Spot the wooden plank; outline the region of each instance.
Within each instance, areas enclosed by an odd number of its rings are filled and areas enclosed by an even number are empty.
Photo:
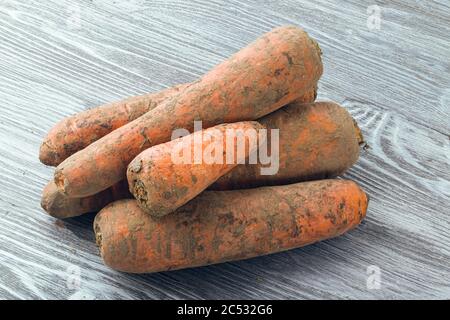
[[[450,194],[449,110],[450,100],[450,50],[448,44],[450,9],[446,2],[377,1],[382,15],[380,30],[368,30],[366,9],[373,1],[301,1],[285,0],[275,3],[256,1],[136,1],[86,1],[74,6],[71,1],[51,1],[43,2],[0,1],[0,180],[0,298],[275,298],[450,298],[450,251],[448,247]],[[292,251],[244,261],[153,275],[129,275],[112,271],[103,265],[94,243],[91,228],[93,215],[61,222],[45,215],[39,206],[41,190],[52,174],[52,169],[41,165],[37,158],[39,145],[47,130],[62,117],[101,103],[187,81],[193,80],[255,38],[275,26],[287,23],[301,25],[318,40],[324,52],[325,73],[320,84],[319,98],[335,100],[347,107],[361,125],[370,148],[362,153],[360,161],[343,177],[356,180],[371,196],[368,217],[360,227],[341,237]],[[367,289],[367,268],[373,265],[381,269],[381,289]],[[78,271],[81,278],[80,285],[71,281]]]

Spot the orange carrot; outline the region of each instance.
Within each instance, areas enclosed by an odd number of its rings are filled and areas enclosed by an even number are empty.
[[[52,128],[44,139],[40,149],[40,161],[44,164],[51,166],[57,166],[65,159],[118,128],[136,119],[154,108],[165,100],[171,98],[176,94],[186,88],[190,84],[180,84],[156,93],[150,93],[125,99],[120,101],[99,106],[79,113],[62,120]],[[317,95],[317,85],[297,100],[297,102],[306,103],[314,102]]]
[[[296,182],[321,179],[334,177],[343,173],[358,159],[359,153],[358,143],[363,143],[363,138],[356,123],[345,109],[332,102],[317,102],[312,104],[293,103],[258,120],[262,124],[268,129],[279,129],[279,171],[274,175],[261,175],[261,168],[266,166],[260,164],[240,164],[221,177],[208,188],[211,190],[228,190],[261,186],[292,183]],[[84,212],[96,211],[102,208],[101,204],[105,203],[103,192],[86,198],[90,200],[70,199],[62,194],[58,195],[68,203],[83,201],[85,207],[82,211],[72,204],[61,206],[65,210],[65,217],[78,215]],[[270,150],[270,130],[268,141]],[[71,207],[75,209],[70,211],[66,207]],[[113,200],[119,200],[115,196]]]
[[[363,138],[357,125],[348,112],[337,104],[332,102],[317,102],[309,104],[293,103],[278,110],[258,120],[263,125],[268,129],[279,129],[279,168],[275,175],[263,175],[261,169],[268,165],[256,164],[241,164],[228,173],[217,180],[209,189],[214,190],[223,190],[292,183],[302,181],[336,177],[344,172],[354,164],[359,156],[359,144],[363,143]],[[268,136],[269,150],[274,148],[270,145],[271,139],[271,130],[268,130]]]
[[[230,191],[206,191],[172,214],[157,219],[142,211],[135,200],[121,200],[106,207],[95,218],[94,229],[98,246],[105,264],[116,270],[135,273],[158,272],[206,265],[258,256],[295,248],[340,235],[358,225],[365,216],[369,198],[354,182],[346,180],[322,180],[289,185]]]
[[[56,218],[60,218],[61,219],[75,217],[86,213],[99,211],[108,204],[119,199],[132,198],[132,196],[129,192],[128,184],[124,180],[114,186],[95,195],[83,198],[69,198],[60,192],[52,180],[44,189],[41,201],[41,207],[50,215]]]
[[[192,199],[204,190],[216,180],[234,168],[240,163],[244,163],[248,156],[257,149],[258,144],[266,141],[258,141],[258,129],[263,129],[262,125],[254,121],[248,121],[228,124],[223,124],[195,132],[190,135],[151,147],[140,154],[129,164],[127,176],[131,192],[138,201],[141,208],[148,213],[155,216],[162,216],[172,212]],[[176,159],[183,150],[177,150],[185,147],[184,159]]]
[[[169,141],[173,130],[177,128],[192,130],[195,120],[202,120],[204,129],[222,123],[257,119],[301,97],[316,84],[322,73],[322,66],[319,46],[304,31],[295,27],[290,26],[277,28],[263,36],[212,70],[172,99],[167,100],[156,108],[130,123],[116,130],[68,158],[59,165],[55,173],[55,182],[61,191],[71,197],[82,197],[97,193],[125,178],[127,165],[141,152],[151,146]]]
[[[156,93],[151,93],[133,97],[117,102],[107,104],[85,111],[64,119],[54,126],[45,138],[40,149],[40,161],[46,165],[55,166],[59,165],[63,160],[116,129],[136,119],[147,112],[153,109],[163,101],[172,97],[179,92],[186,88],[189,84],[181,84]]]

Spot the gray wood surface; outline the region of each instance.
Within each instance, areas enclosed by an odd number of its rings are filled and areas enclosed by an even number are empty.
[[[0,0],[0,298],[40,299],[221,298],[303,299],[314,298],[386,298],[450,298],[450,24],[450,1],[378,1],[296,0],[265,1],[175,0],[143,1],[44,1]],[[263,33],[281,24],[300,25],[319,41],[324,53],[325,73],[320,83],[319,98],[335,100],[348,108],[361,125],[370,147],[345,177],[356,180],[372,196],[367,217],[358,228],[343,236],[299,249],[245,261],[151,275],[130,275],[113,271],[103,265],[93,240],[92,215],[66,221],[58,221],[44,214],[39,204],[41,189],[52,176],[52,169],[39,163],[38,151],[41,140],[54,123],[66,116],[99,104],[193,80]],[[381,8],[381,22],[379,30],[367,27],[368,7],[376,4]],[[373,288],[367,273],[371,265],[380,268],[380,286]]]

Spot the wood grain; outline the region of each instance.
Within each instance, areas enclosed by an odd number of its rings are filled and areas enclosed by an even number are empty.
[[[450,7],[447,1],[375,1],[381,9],[381,23],[379,31],[367,28],[367,7],[376,3],[369,1],[306,0],[260,1],[180,0],[140,1],[32,1],[0,0],[0,299],[110,299],[243,298],[282,299],[360,298],[365,299],[450,298],[450,142],[450,47],[447,42],[450,31]],[[344,177],[356,180],[371,196],[368,217],[360,227],[341,237],[292,251],[239,262],[151,275],[131,275],[114,272],[103,265],[94,243],[91,227],[93,215],[62,222],[45,215],[39,206],[41,190],[52,175],[52,170],[38,163],[38,149],[43,136],[52,125],[63,117],[99,104],[193,80],[264,32],[282,24],[295,24],[303,27],[320,42],[324,55],[325,73],[320,83],[319,98],[335,100],[347,107],[361,125],[370,148],[363,152],[360,160]],[[377,265],[381,271],[381,289],[367,289],[367,267]],[[71,281],[79,270],[81,283]]]

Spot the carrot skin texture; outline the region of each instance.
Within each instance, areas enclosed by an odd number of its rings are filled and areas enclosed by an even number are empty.
[[[166,271],[212,264],[264,255],[295,248],[340,235],[358,225],[365,216],[369,199],[356,183],[346,180],[321,180],[290,185],[230,191],[206,191],[172,214],[157,219],[142,211],[135,200],[121,200],[106,207],[95,218],[94,229],[102,257],[106,265],[116,270],[133,273],[144,273]]]
[[[126,181],[122,181],[115,185],[95,195],[83,198],[70,198],[61,193],[53,181],[50,181],[44,189],[41,200],[41,206],[50,216],[61,219],[76,217],[89,212],[96,212],[102,209],[109,203],[122,199],[132,198],[132,195],[130,194],[128,185]]]
[[[84,111],[64,119],[55,125],[49,132],[41,145],[39,157],[41,162],[46,165],[53,166],[57,166],[67,158],[73,154],[83,149],[95,141],[108,134],[118,128],[136,119],[154,108],[165,100],[169,99],[187,87],[190,84],[182,84],[154,93],[150,93],[132,97],[116,102],[105,104],[89,110]]]
[[[265,128],[256,121],[246,121],[219,125],[195,132],[191,134],[150,148],[144,151],[133,160],[128,167],[127,175],[130,191],[137,200],[140,207],[149,214],[155,216],[161,216],[171,213],[199,194],[220,177],[229,172],[240,163],[244,163],[248,156],[257,149],[258,143],[262,143],[266,141],[258,141],[258,130]],[[250,132],[255,133],[253,141],[250,141],[253,137],[243,135],[240,139],[246,149],[241,153],[237,153],[237,134],[226,136],[229,131],[240,131],[241,133]],[[188,148],[189,157],[185,163],[181,161],[173,161],[173,156],[181,145]],[[227,144],[232,145],[232,161],[227,161]],[[194,155],[196,148],[201,157],[196,164]],[[211,157],[207,159],[202,159],[204,154]]]
[[[318,45],[303,30],[290,26],[274,29],[211,70],[199,80],[195,82],[174,98],[164,102],[156,108],[130,123],[116,130],[68,158],[56,168],[55,182],[61,191],[71,197],[81,197],[98,193],[124,178],[126,174],[126,168],[133,158],[148,147],[169,141],[173,130],[177,128],[184,128],[192,132],[194,120],[203,120],[203,129],[218,124],[257,119],[301,97],[316,84],[322,73],[322,64]]]
[[[214,184],[209,187],[210,190],[224,190],[293,183],[302,181],[315,180],[335,177],[346,171],[357,161],[362,137],[356,123],[346,109],[333,102],[317,102],[309,104],[293,103],[278,110],[258,120],[263,125],[268,129],[268,135],[267,142],[271,142],[270,129],[279,129],[279,168],[277,173],[273,175],[261,175],[262,164],[241,164],[217,180]]]

